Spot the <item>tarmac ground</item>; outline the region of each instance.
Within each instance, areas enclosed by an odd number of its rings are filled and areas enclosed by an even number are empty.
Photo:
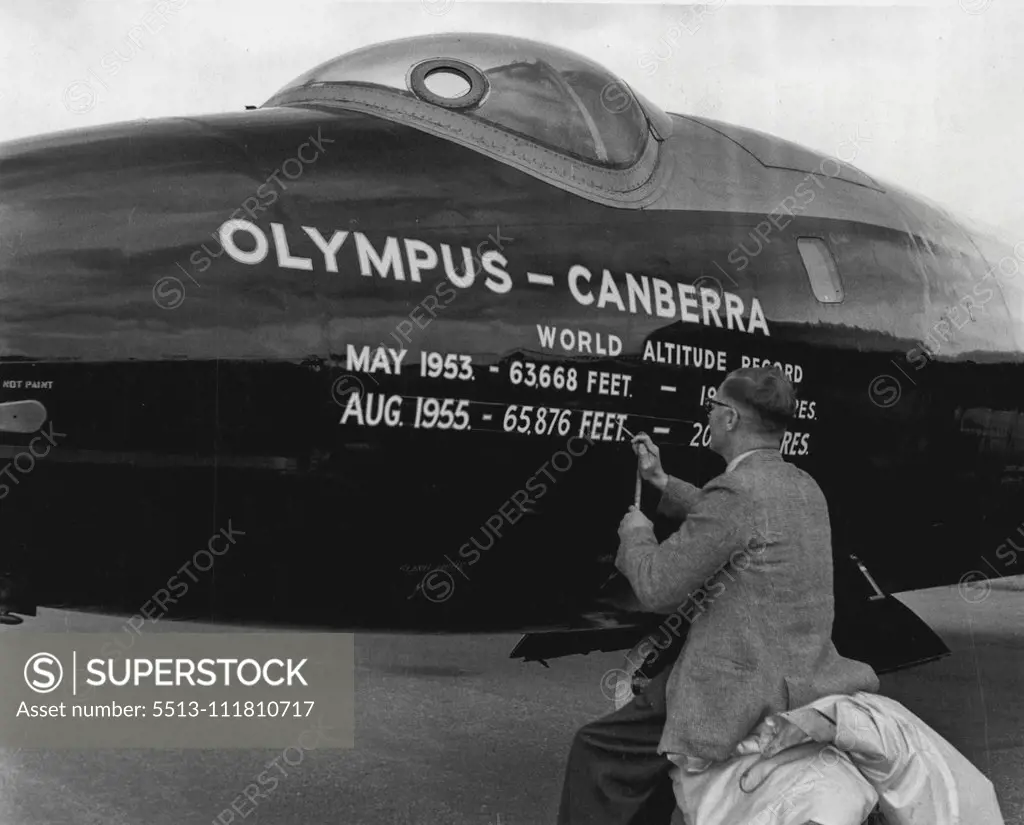
[[[507,658],[518,637],[513,635],[450,636],[359,634],[355,636],[356,678],[356,745],[351,750],[310,750],[266,798],[232,825],[546,825],[554,820],[567,750],[575,728],[613,708],[601,689],[601,675],[623,663],[621,652],[552,660],[550,668]],[[883,677],[882,692],[903,703],[957,747],[995,783],[1006,824],[1024,825],[1024,597],[1019,580],[998,580],[964,594],[956,588],[939,588],[900,595],[949,645],[954,653],[942,660]],[[216,819],[279,752],[274,750],[26,750],[0,750],[0,825],[217,825]],[[125,620],[43,609],[38,616],[0,633],[117,631]],[[217,630],[214,626],[166,625],[163,631]]]

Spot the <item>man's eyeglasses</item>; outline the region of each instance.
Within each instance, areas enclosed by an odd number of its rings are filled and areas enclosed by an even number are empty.
[[[714,406],[721,406],[731,410],[738,415],[738,411],[730,405],[709,397],[704,401],[703,406],[704,411],[708,414],[710,414]]]

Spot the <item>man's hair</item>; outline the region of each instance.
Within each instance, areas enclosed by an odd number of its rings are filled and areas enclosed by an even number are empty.
[[[773,366],[740,368],[729,373],[722,385],[722,392],[731,399],[753,410],[760,420],[755,423],[762,432],[772,435],[781,435],[794,418],[797,404],[793,386],[780,369]]]

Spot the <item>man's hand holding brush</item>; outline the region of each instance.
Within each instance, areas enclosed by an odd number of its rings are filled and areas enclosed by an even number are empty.
[[[650,483],[660,491],[664,491],[669,477],[662,467],[659,448],[646,433],[642,432],[632,437],[632,444],[635,452],[638,457],[638,470],[640,477]]]

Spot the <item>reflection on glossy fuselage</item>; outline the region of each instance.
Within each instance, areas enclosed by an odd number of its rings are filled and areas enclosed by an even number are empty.
[[[673,133],[656,148],[673,166],[657,200],[643,210],[598,202],[485,153],[388,118],[336,107],[290,104],[231,115],[111,126],[9,144],[0,151],[1,402],[36,399],[62,437],[40,456],[28,434],[3,433],[2,567],[12,604],[84,607],[134,614],[335,627],[418,629],[569,629],[600,609],[620,627],[643,619],[618,608],[621,582],[607,586],[618,521],[632,499],[636,467],[627,434],[646,430],[661,444],[669,471],[701,484],[723,469],[710,450],[701,404],[730,369],[775,362],[793,379],[801,399],[799,418],[783,446],[787,458],[812,473],[828,496],[836,561],[837,641],[887,667],[918,660],[934,641],[911,622],[874,653],[860,652],[892,603],[872,595],[959,580],[1021,520],[1020,295],[1002,272],[990,278],[994,249],[937,210],[881,185],[817,174],[814,198],[785,213],[774,208],[805,175],[737,155],[737,131],[673,115]],[[842,281],[842,302],[818,301],[796,238],[826,241]],[[937,321],[967,291],[978,296],[970,322],[947,324],[924,360],[911,356]],[[235,542],[213,543],[230,526]],[[848,558],[861,559],[875,584]]]

